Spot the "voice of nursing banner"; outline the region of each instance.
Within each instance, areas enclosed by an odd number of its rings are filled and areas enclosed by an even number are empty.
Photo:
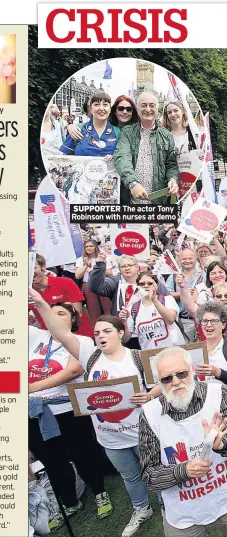
[[[38,3],[38,48],[119,48],[209,48],[225,48],[227,44],[226,30],[227,10],[227,4],[219,3],[212,4],[170,3],[147,3],[137,4],[118,3],[95,5],[91,2],[84,3]]]
[[[76,262],[77,257],[81,256],[82,246],[82,241],[79,229],[74,231],[70,230],[71,226],[69,225],[67,205],[67,200],[63,199],[59,191],[50,178],[46,176],[41,183],[38,188],[35,200],[34,211],[35,232],[36,242],[36,251],[46,259],[46,266],[49,267]]]

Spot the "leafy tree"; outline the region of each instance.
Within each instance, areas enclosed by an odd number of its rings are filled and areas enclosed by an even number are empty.
[[[227,50],[213,49],[74,49],[38,49],[37,26],[29,26],[29,166],[30,188],[35,188],[38,182],[45,174],[40,151],[40,133],[41,123],[47,104],[58,89],[65,81],[77,71],[87,65],[105,59],[119,57],[132,57],[153,62],[171,71],[183,81],[195,95],[204,113],[210,111],[212,141],[215,158],[227,159]]]

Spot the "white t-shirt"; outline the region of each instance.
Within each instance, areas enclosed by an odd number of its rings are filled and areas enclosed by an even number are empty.
[[[223,346],[224,342],[222,338],[221,340],[217,346],[213,349],[212,354],[209,354],[209,363],[225,371],[227,371],[227,362],[224,356],[223,351]],[[222,382],[217,379],[214,378],[216,377],[208,376],[210,377],[206,377],[206,382]]]
[[[90,260],[89,258],[89,263],[88,263],[86,272],[84,273],[83,280],[84,283],[87,283],[89,276],[93,268],[96,263],[96,259],[95,258],[91,258]],[[84,264],[83,262],[83,258],[81,257],[79,257],[76,261],[76,268],[83,268]]]
[[[204,282],[200,283],[201,284],[196,285],[196,289],[198,293],[198,295],[197,302],[198,306],[202,305],[211,300],[213,300],[213,297],[211,289],[206,286]]]
[[[161,316],[157,309],[153,304],[146,308],[141,301],[135,322],[135,331],[134,328],[134,322],[132,316],[129,317],[128,322],[129,332],[133,331],[138,337],[140,345],[142,350],[155,349],[161,347],[165,347],[184,344],[185,342],[182,334],[176,323],[168,324]],[[174,298],[170,295],[164,297],[165,303],[165,307],[170,310],[175,310],[177,314],[176,319],[178,319],[179,313],[179,308]]]
[[[139,417],[142,408],[136,408],[134,409],[124,410],[117,412],[103,414],[91,416],[97,437],[99,443],[106,448],[113,449],[119,449],[132,447],[138,445]],[[89,374],[88,380],[106,380],[120,378],[135,375],[138,377],[140,387],[140,391],[144,391],[142,379],[137,368],[134,363],[132,358],[130,349],[125,348],[125,354],[123,358],[120,362],[114,362],[109,359],[102,353],[95,363]],[[86,365],[84,355],[81,362],[86,371]]]
[[[30,326],[29,329],[29,384],[41,380],[43,380],[61,371],[67,367],[71,354],[62,346],[58,349],[60,343],[53,340],[52,343],[51,350],[57,349],[50,358],[47,367],[43,367],[46,355],[48,345],[51,335],[49,331],[40,329]],[[82,365],[83,360],[87,361],[96,348],[92,339],[85,336],[76,335],[80,345],[79,360]],[[65,385],[62,385],[51,388],[35,392],[29,396],[32,397],[36,397],[40,396],[47,397],[68,396],[68,392]],[[61,414],[67,412],[72,411],[72,406],[70,402],[49,406],[53,414]],[[73,382],[83,382],[83,375],[73,380]]]

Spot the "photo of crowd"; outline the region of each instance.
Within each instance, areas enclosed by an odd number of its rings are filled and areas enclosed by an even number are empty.
[[[33,253],[30,271],[33,275],[29,293],[29,536],[77,537],[81,518],[88,517],[87,535],[123,537],[156,535],[160,537],[197,537],[227,535],[227,211],[224,206],[218,219],[218,201],[215,191],[211,163],[212,146],[207,147],[206,119],[198,105],[194,115],[188,109],[185,90],[166,70],[170,98],[164,98],[160,109],[159,94],[147,87],[126,92],[122,73],[123,95],[114,95],[112,83],[114,60],[95,63],[104,65],[105,88],[93,93],[78,112],[61,108],[53,98],[46,110],[41,129],[41,149],[48,175],[47,188],[36,192],[34,207],[30,208],[29,237],[29,252]],[[90,163],[97,182],[95,187],[86,190],[90,204],[105,203],[111,198],[109,187],[116,188],[120,177],[120,202],[130,204],[179,203],[179,219],[174,223],[164,221],[131,226],[127,224],[77,224],[76,230],[67,218],[68,204],[81,202],[85,170]],[[90,413],[76,415],[71,393],[78,382],[83,396],[90,385],[87,407]],[[115,381],[138,386],[128,400],[127,408],[114,409],[120,400]],[[147,384],[143,361],[144,353],[157,351],[152,361],[153,383]],[[202,360],[199,345],[190,353],[193,343],[201,344],[206,352],[206,360]],[[99,167],[107,170],[102,185],[97,177]],[[193,212],[199,199],[203,208]],[[206,176],[200,170],[206,159]],[[187,232],[179,230],[184,220]],[[129,393],[122,387],[123,399]]]
[[[79,118],[76,114],[77,107],[71,104],[72,116],[64,107],[61,115],[55,96],[46,109],[41,130],[41,151],[46,170],[51,173],[47,157],[61,155],[74,156],[76,161],[80,166],[80,157],[98,157],[113,163],[121,182],[121,203],[162,203],[175,202],[186,195],[200,173],[205,153],[205,128],[203,114],[197,102],[193,116],[185,94],[190,91],[182,82],[164,69],[150,64],[154,74],[154,80],[165,80],[166,97],[159,102],[159,91],[150,90],[150,83],[140,85],[131,81],[138,70],[138,62],[134,60],[126,82],[122,81],[122,89],[128,87],[127,94],[116,95],[116,84],[112,77],[112,66],[115,61],[110,59],[105,70],[111,69],[111,79],[114,84],[106,84],[106,90],[94,92],[83,104],[83,114]],[[90,76],[99,80],[100,62],[90,67]],[[78,184],[78,196],[71,202],[80,203],[83,197]],[[128,71],[128,60],[124,59],[119,68]],[[83,73],[87,74],[87,67],[73,76],[83,78]],[[95,203],[94,195],[89,203]],[[119,82],[117,77],[117,88],[119,88]]]

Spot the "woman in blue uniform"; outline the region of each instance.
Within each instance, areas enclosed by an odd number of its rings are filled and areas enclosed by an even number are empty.
[[[111,99],[109,95],[100,91],[99,93],[92,95],[90,102],[90,108],[92,117],[82,128],[81,133],[83,136],[83,140],[75,140],[70,136],[67,137],[64,143],[60,148],[61,152],[67,155],[103,157],[109,158],[112,156],[117,144],[120,133],[118,128],[112,126],[108,119],[111,111]]]

